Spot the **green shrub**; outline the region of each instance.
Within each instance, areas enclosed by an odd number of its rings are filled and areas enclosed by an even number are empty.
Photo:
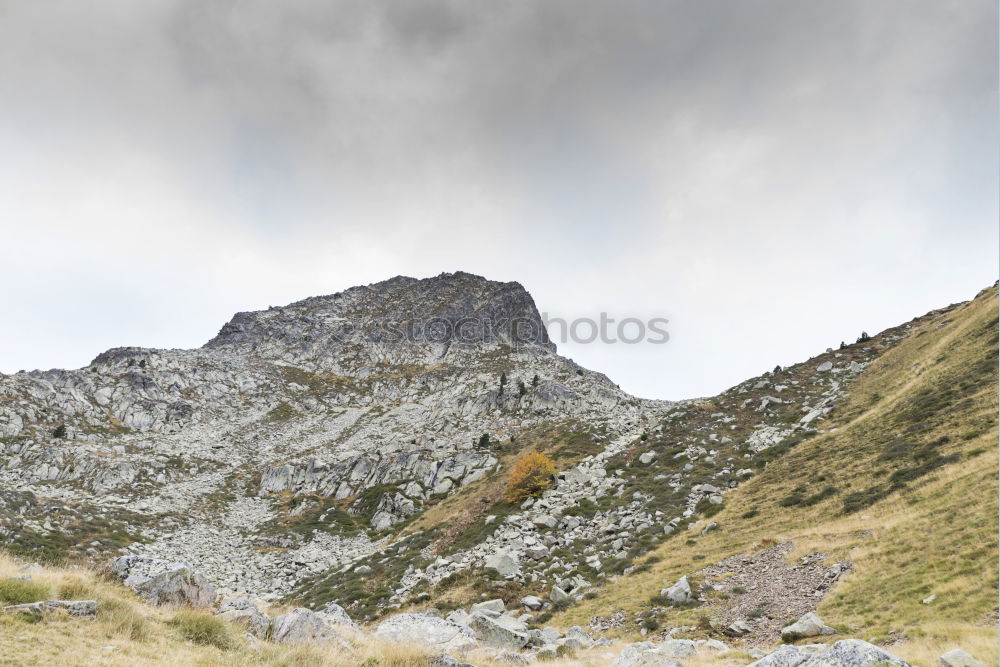
[[[149,637],[149,624],[137,608],[133,605],[123,600],[116,598],[99,598],[97,606],[97,618],[103,622],[110,630],[110,635],[133,641],[141,641]]]
[[[216,647],[225,650],[233,647],[234,641],[229,626],[223,621],[205,613],[187,609],[182,609],[168,622],[171,626],[175,627],[185,639],[196,644]]]
[[[9,605],[24,604],[36,602],[45,599],[49,596],[50,590],[47,585],[20,579],[9,578],[0,580],[0,602]]]

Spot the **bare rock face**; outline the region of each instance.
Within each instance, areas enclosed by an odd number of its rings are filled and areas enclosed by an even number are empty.
[[[497,283],[461,272],[424,280],[402,277],[328,296],[309,298],[285,307],[250,313],[238,313],[205,348],[235,348],[264,357],[288,358],[291,354],[299,361],[309,360],[325,367],[343,369],[349,362],[335,353],[340,350],[370,349],[399,358],[412,359],[440,357],[452,346],[468,348],[489,347],[504,344],[514,347],[529,346],[551,352],[555,351],[531,297],[519,283]],[[380,359],[368,358],[367,363],[376,364]]]

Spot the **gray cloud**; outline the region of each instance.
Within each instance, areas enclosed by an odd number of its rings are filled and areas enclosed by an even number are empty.
[[[714,392],[777,363],[795,361],[866,329],[880,329],[947,302],[969,297],[997,273],[997,71],[996,6],[980,0],[902,2],[773,0],[690,2],[315,2],[0,2],[0,220],[5,234],[0,369],[80,365],[112,344],[195,346],[208,339],[232,311],[285,302],[399,274],[430,275],[457,268],[523,282],[552,315],[667,316],[673,336],[668,346],[567,347],[564,351],[642,395],[678,397]]]

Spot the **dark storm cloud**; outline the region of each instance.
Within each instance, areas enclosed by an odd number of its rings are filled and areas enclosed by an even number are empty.
[[[20,223],[9,270],[46,275],[9,299],[30,324],[25,333],[3,331],[9,356],[0,366],[79,364],[129,331],[151,345],[197,344],[235,309],[262,306],[402,273],[426,275],[459,268],[524,282],[550,311],[588,311],[604,307],[671,317],[677,329],[671,344],[641,359],[610,350],[568,350],[640,393],[678,396],[715,390],[748,374],[815,351],[820,340],[895,322],[974,291],[995,274],[996,160],[996,7],[981,0],[904,2],[768,0],[684,2],[194,2],[0,3],[0,140],[6,148],[0,216]],[[89,281],[96,309],[77,350],[53,332],[51,341],[30,332],[50,328],[48,316],[30,306],[40,296],[76,299]],[[139,323],[114,308],[134,290],[165,305]],[[739,340],[724,333],[735,320],[742,326]]]

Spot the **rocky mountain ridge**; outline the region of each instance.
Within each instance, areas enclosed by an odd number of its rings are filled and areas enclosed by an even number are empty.
[[[104,556],[134,541],[134,550],[246,568],[236,573],[206,571],[221,586],[264,595],[284,595],[301,575],[342,563],[372,550],[376,534],[416,513],[429,497],[445,495],[495,469],[499,461],[489,448],[475,447],[485,432],[496,443],[527,427],[576,419],[618,426],[663,403],[631,398],[607,379],[555,354],[530,295],[517,283],[497,283],[459,272],[425,280],[400,278],[259,312],[238,314],[200,350],[113,349],[99,355],[88,367],[75,371],[35,371],[0,377],[0,480],[16,493],[4,499],[2,532],[13,545],[44,545],[54,551]],[[254,531],[275,518],[273,495],[315,495],[360,502],[365,525],[345,536],[324,532],[305,538],[265,538],[290,549],[279,555],[254,545]]]
[[[530,589],[545,595],[545,610],[580,600],[604,583],[634,570],[643,554],[683,533],[714,530],[710,517],[724,505],[728,493],[786,450],[824,430],[824,422],[868,366],[926,322],[947,317],[947,308],[796,365],[746,381],[714,398],[675,402],[640,400],[621,391],[609,380],[557,354],[525,289],[459,272],[425,280],[401,278],[234,317],[211,342],[197,350],[112,349],[78,371],[36,371],[0,377],[0,482],[13,491],[0,504],[0,533],[15,553],[56,557],[83,556],[99,561],[124,552],[191,564],[224,593],[302,602],[315,609],[336,601],[363,621],[427,599],[448,598],[473,580],[473,594]],[[533,448],[550,453],[559,469],[553,486],[538,497],[514,506],[497,493],[514,458]]]

